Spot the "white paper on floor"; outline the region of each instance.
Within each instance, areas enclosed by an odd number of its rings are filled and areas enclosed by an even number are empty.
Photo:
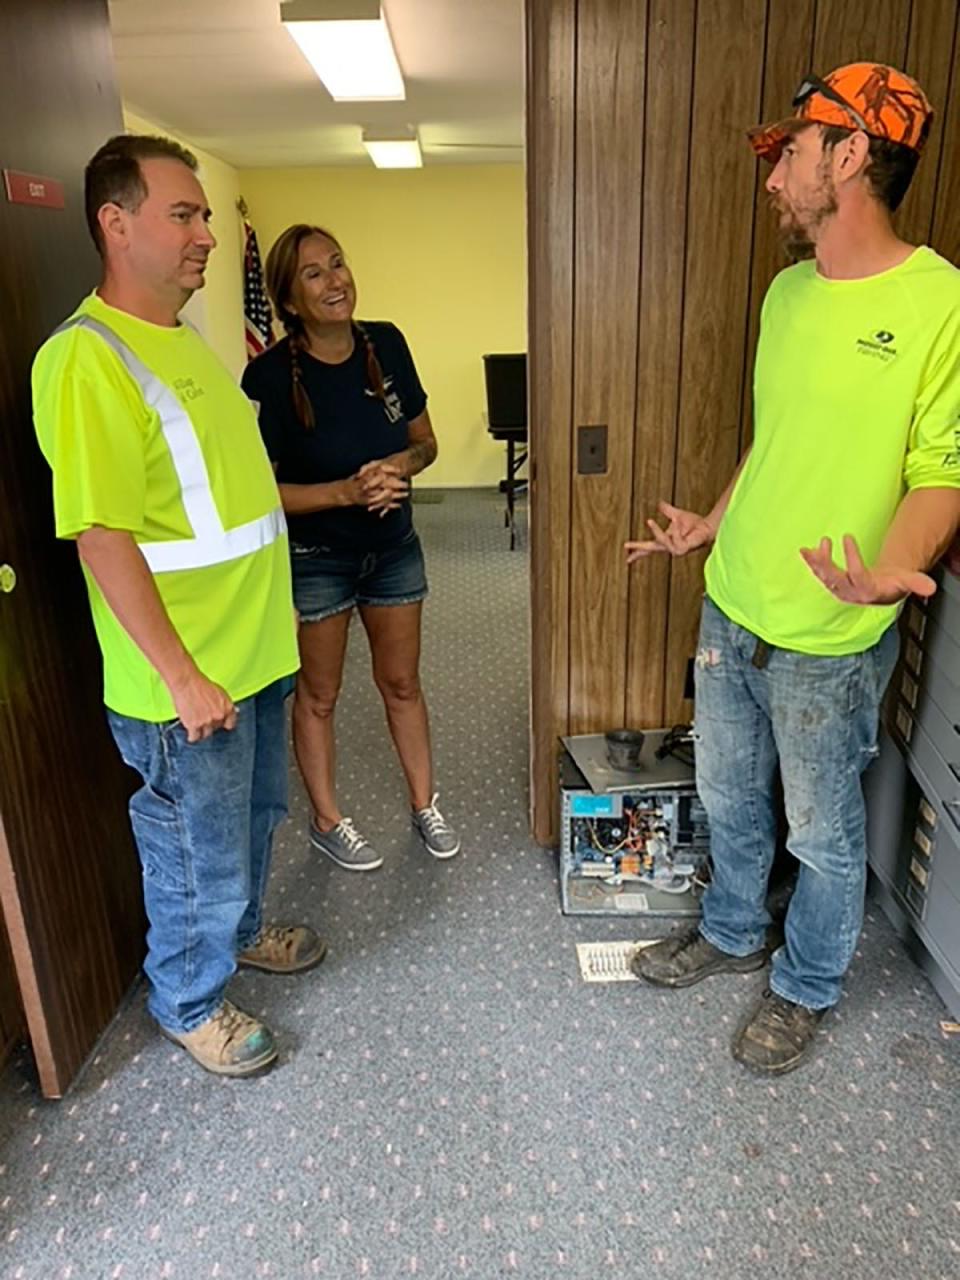
[[[637,949],[652,944],[655,939],[640,941],[624,941],[581,943],[576,944],[581,974],[584,981],[592,982],[636,981],[638,977],[630,970],[630,960]]]

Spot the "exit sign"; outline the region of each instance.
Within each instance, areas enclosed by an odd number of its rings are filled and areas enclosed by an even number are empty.
[[[7,197],[10,202],[63,210],[65,206],[64,188],[61,182],[53,178],[4,169],[3,176]]]

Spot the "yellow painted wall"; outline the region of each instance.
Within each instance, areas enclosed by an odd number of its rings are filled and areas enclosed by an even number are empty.
[[[430,409],[440,445],[439,457],[422,482],[437,487],[495,485],[505,472],[505,447],[492,441],[486,431],[482,354],[525,350],[526,277],[524,175],[522,166],[446,166],[394,173],[354,167],[239,171],[184,138],[124,107],[127,131],[166,134],[194,151],[213,214],[212,226],[218,242],[207,271],[207,283],[184,310],[238,377],[245,363],[242,299],[242,228],[235,201],[242,192],[264,256],[275,238],[292,221],[307,221],[327,226],[340,238],[358,282],[358,316],[395,321],[406,334],[430,399]]]
[[[166,135],[195,152],[199,163],[199,175],[212,211],[211,225],[218,244],[211,257],[206,274],[206,285],[190,301],[184,311],[235,375],[239,376],[246,362],[243,312],[242,225],[235,203],[240,192],[239,177],[236,169],[196,146],[190,141],[136,114],[124,106],[124,121],[128,132]]]
[[[429,407],[440,446],[439,458],[422,479],[425,486],[494,486],[505,472],[505,446],[491,441],[486,429],[482,354],[526,350],[526,264],[523,166],[440,166],[397,172],[354,167],[242,171],[239,178],[264,259],[271,244],[287,224],[302,221],[327,227],[339,238],[357,280],[359,318],[392,320],[405,332],[429,398]]]

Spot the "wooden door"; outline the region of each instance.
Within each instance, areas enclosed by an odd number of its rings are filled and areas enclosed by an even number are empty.
[[[144,935],[139,870],[125,811],[129,783],[106,728],[101,701],[100,665],[75,549],[54,543],[48,470],[37,448],[32,427],[29,376],[33,352],[97,280],[98,265],[83,215],[83,171],[86,160],[107,137],[122,130],[120,103],[115,88],[106,0],[6,0],[0,10],[0,167],[58,179],[65,187],[64,210],[14,204],[0,196],[0,562],[17,574],[14,589],[0,595],[0,895],[28,1028],[45,1096],[60,1097],[117,1008],[140,967]]]
[[[9,942],[2,918],[0,918],[0,1069],[3,1066],[10,1052],[21,1036],[23,1025],[23,1011]]]

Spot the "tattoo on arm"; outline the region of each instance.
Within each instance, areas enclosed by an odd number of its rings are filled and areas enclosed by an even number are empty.
[[[411,443],[407,450],[411,475],[415,475],[431,464],[437,456],[437,446],[435,440],[431,439]]]

